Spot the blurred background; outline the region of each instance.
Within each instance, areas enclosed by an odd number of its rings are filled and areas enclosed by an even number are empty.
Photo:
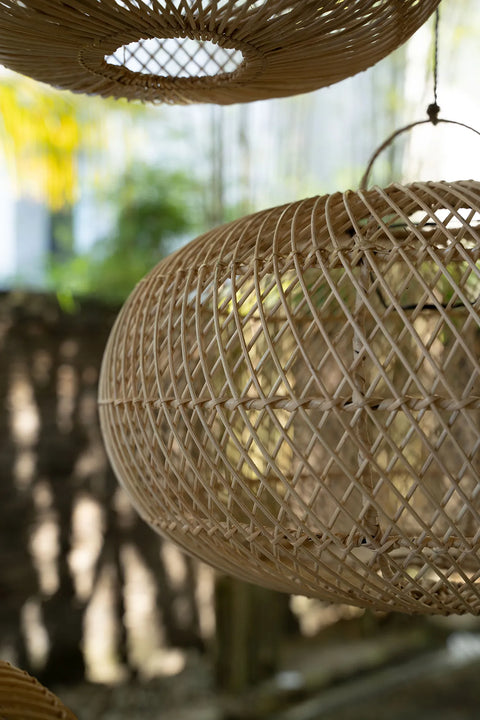
[[[0,657],[25,668],[56,690],[83,720],[116,718],[189,719],[367,720],[415,717],[439,720],[479,718],[480,623],[472,617],[442,619],[384,615],[266,591],[217,574],[156,536],[134,513],[108,465],[98,427],[96,405],[97,382],[103,349],[117,311],[137,281],[166,254],[213,226],[253,211],[312,195],[358,187],[370,155],[392,130],[408,122],[426,117],[426,106],[433,101],[433,18],[406,45],[368,71],[332,87],[298,97],[233,106],[150,107],[77,96],[39,84],[0,68],[0,215],[2,224],[0,279]],[[440,6],[439,99],[443,117],[480,127],[477,82],[480,63],[480,4],[475,0],[444,0]],[[378,184],[419,179],[478,179],[480,140],[464,129],[428,125],[400,138],[376,163],[371,180]]]

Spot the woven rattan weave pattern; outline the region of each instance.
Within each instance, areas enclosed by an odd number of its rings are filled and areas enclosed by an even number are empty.
[[[99,401],[104,438],[116,474],[145,520],[192,554],[231,574],[275,589],[365,606],[419,613],[480,613],[480,182],[422,183],[319,197],[261,212],[209,232],[161,262],[137,287],[125,305],[109,338],[102,370]]]
[[[23,0],[4,0],[0,4],[0,62],[14,70],[60,88],[100,95],[169,103],[211,102],[226,104],[304,93],[331,84],[368,68],[409,38],[436,8],[439,0],[247,0]]]
[[[0,717],[10,720],[77,720],[72,712],[51,692],[44,687],[33,677],[4,661],[0,661]]]

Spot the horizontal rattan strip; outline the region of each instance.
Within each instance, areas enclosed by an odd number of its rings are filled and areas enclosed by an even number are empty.
[[[299,550],[303,545],[308,546],[310,553],[314,546],[321,549],[331,546],[336,546],[346,551],[355,547],[373,551],[376,555],[389,554],[396,557],[410,557],[415,561],[416,554],[426,551],[428,555],[448,555],[453,559],[463,557],[466,552],[474,558],[480,551],[480,541],[479,537],[459,538],[453,535],[441,538],[430,536],[412,536],[408,538],[388,533],[385,537],[370,539],[357,532],[348,535],[337,533],[333,534],[297,535],[294,528],[286,528],[284,535],[277,532],[268,536],[268,544],[289,547]],[[251,531],[250,526],[244,523],[229,524],[228,529],[225,523],[218,523],[208,528],[203,523],[196,523],[194,518],[185,517],[184,522],[160,522],[159,525],[170,532],[183,532],[197,536],[204,533],[211,536],[219,533],[225,540],[241,534],[242,542],[267,542],[264,528]],[[291,536],[287,535],[290,530]],[[476,580],[480,582],[480,577]]]
[[[251,258],[251,266],[241,262],[222,262],[202,263],[197,266],[198,272],[209,276],[215,272],[224,272],[232,275],[247,273],[250,267],[255,267],[258,271],[267,270],[272,267],[272,259],[280,264],[292,262],[292,258],[300,259],[306,262],[304,269],[311,267],[317,267],[316,257],[319,253],[325,260],[330,268],[344,267],[340,258],[347,258],[352,266],[357,264],[367,250],[377,257],[387,260],[398,254],[400,247],[404,257],[417,262],[420,249],[418,241],[396,247],[387,240],[382,244],[378,241],[357,240],[357,246],[352,249],[352,238],[348,239],[349,246],[340,249],[323,247],[313,248],[311,244],[303,249],[297,246],[292,252],[286,253],[270,252],[268,258],[260,256]],[[435,255],[440,261],[451,262],[462,262],[466,251],[472,262],[480,261],[480,247],[465,248],[457,249],[454,245],[445,248],[434,246]],[[190,274],[189,268],[179,267],[170,269],[165,272],[156,272],[156,280],[168,280],[180,276],[186,276]]]
[[[140,397],[124,399],[120,398],[104,399],[100,400],[98,404],[107,406],[112,405],[118,406],[125,405],[150,405],[154,407],[166,407],[192,409],[199,407],[209,410],[221,405],[228,410],[234,410],[240,406],[247,410],[261,410],[267,407],[292,412],[300,409],[326,411],[336,408],[349,412],[354,412],[361,408],[390,412],[404,408],[414,411],[424,410],[434,406],[438,409],[447,411],[470,410],[480,410],[480,396],[470,396],[455,400],[436,395],[418,398],[410,396],[395,398],[333,398],[325,399],[314,397],[298,398],[294,399],[283,396],[271,396],[263,398],[242,397],[236,398],[227,397],[211,398],[147,398]]]

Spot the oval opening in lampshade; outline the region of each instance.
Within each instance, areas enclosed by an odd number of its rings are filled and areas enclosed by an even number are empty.
[[[275,589],[386,610],[425,613],[480,613],[480,182],[419,183],[318,197],[257,213],[211,231],[162,261],[137,287],[123,307],[109,339],[102,367],[99,401],[104,439],[114,470],[138,511],[155,530],[225,572]]]
[[[125,68],[131,72],[166,77],[212,77],[225,74],[231,74],[237,71],[244,61],[243,55],[240,51],[223,47],[207,40],[197,40],[189,38],[150,38],[136,42],[130,43],[119,48],[112,54],[104,58],[107,64]]]
[[[427,20],[441,0],[310,0],[306,2],[287,0],[231,0],[187,2],[183,0],[164,0],[160,3],[146,0],[84,0],[80,3],[66,3],[61,0],[50,0],[40,5],[34,0],[4,0],[0,5],[0,63],[14,70],[60,88],[109,97],[172,103],[210,102],[226,104],[299,94],[332,84],[372,66],[407,40]]]

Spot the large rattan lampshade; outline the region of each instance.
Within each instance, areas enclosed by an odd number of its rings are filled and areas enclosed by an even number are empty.
[[[4,661],[0,661],[0,718],[7,720],[77,720],[73,714],[55,695],[44,687],[33,677]]]
[[[101,376],[100,413],[104,436],[113,467],[139,513],[155,530],[179,543],[185,550],[238,577],[276,589],[359,605],[417,613],[480,613],[480,182],[414,183],[314,198],[254,214],[205,234],[160,263],[135,289],[119,316],[108,343]]]
[[[23,0],[4,0],[0,4],[0,62],[14,70],[60,88],[108,96],[172,103],[211,102],[225,104],[304,93],[331,84],[368,68],[409,38],[437,7],[439,0],[233,0]]]

